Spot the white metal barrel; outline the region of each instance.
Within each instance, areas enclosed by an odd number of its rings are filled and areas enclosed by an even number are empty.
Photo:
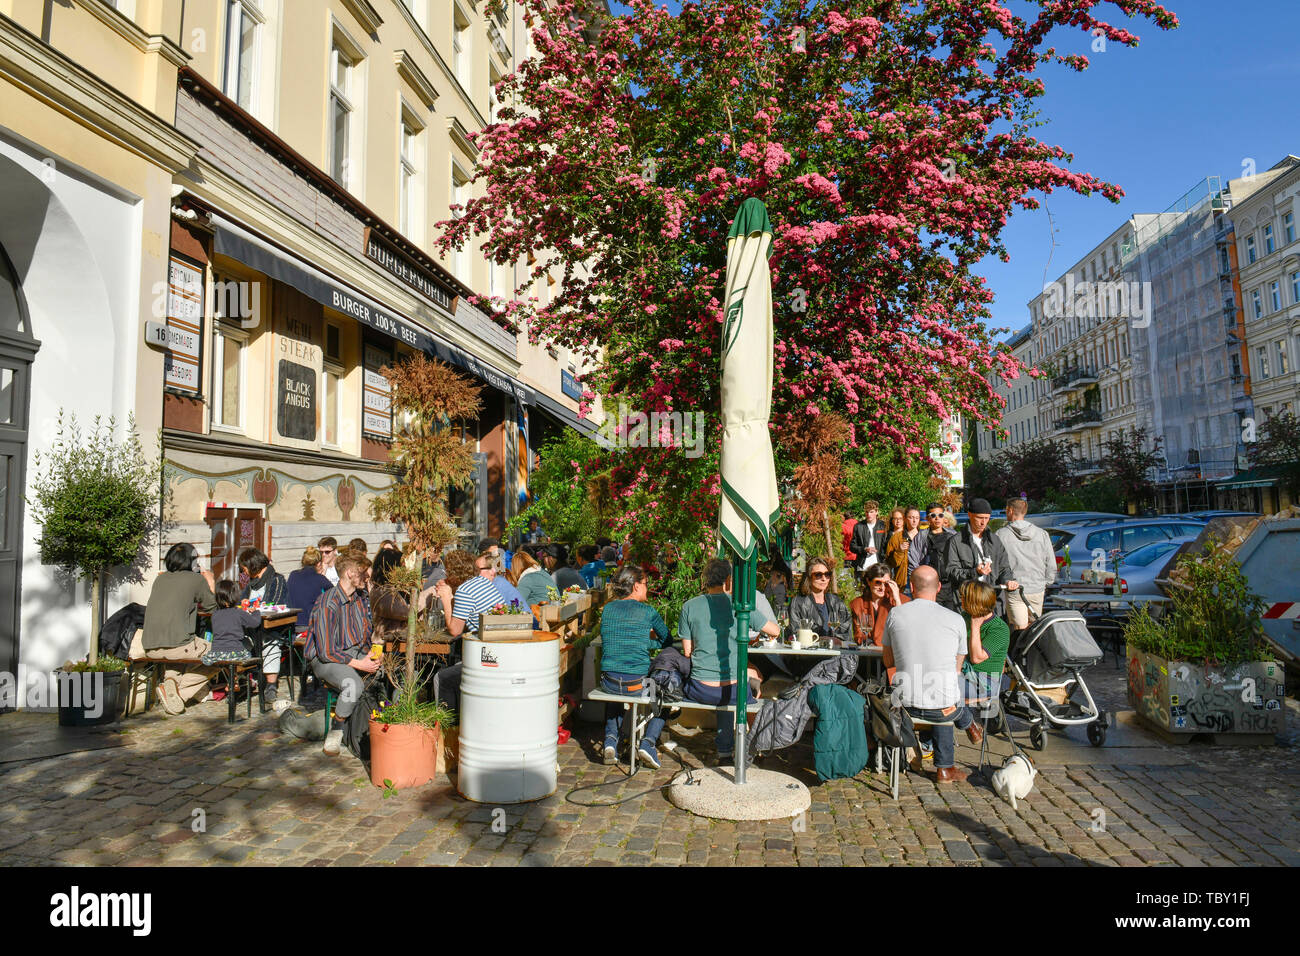
[[[461,707],[458,764],[458,791],[467,798],[481,803],[508,804],[542,799],[555,792],[557,785],[557,745],[559,682],[559,635],[546,632],[531,632],[527,638],[503,641],[464,640],[460,700]]]

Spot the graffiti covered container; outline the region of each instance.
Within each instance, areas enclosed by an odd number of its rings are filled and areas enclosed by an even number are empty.
[[[1253,661],[1227,667],[1220,667],[1182,661],[1171,661],[1128,645],[1127,693],[1129,703],[1143,720],[1163,732],[1175,735],[1213,734],[1218,738],[1225,734],[1264,738],[1253,742],[1272,743],[1272,737],[1284,730],[1285,700],[1285,671],[1283,663],[1268,661]]]

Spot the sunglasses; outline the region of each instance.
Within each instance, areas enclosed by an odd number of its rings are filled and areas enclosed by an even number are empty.
[[[812,572],[809,576],[815,579],[824,578],[829,578],[830,574],[827,572]]]
[[[486,572],[492,570],[492,565],[486,565],[484,566],[476,566],[476,572],[481,573]]]
[[[940,519],[944,516],[940,513],[934,513],[927,516],[929,520],[935,520]]]

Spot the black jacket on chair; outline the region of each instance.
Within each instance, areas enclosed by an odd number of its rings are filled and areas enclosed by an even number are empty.
[[[852,641],[852,617],[846,604],[840,596],[828,591],[825,595],[828,626],[824,626],[820,615],[816,608],[814,599],[809,595],[797,595],[790,602],[790,619],[792,628],[797,632],[801,628],[811,629],[820,637],[830,637],[848,642]]]
[[[979,579],[977,568],[979,562],[971,536],[969,526],[965,526],[948,540],[938,568],[942,586],[939,596],[939,603],[952,610],[960,610],[959,588],[966,582]],[[1003,584],[1015,578],[1006,553],[997,537],[986,529],[980,541],[984,556],[992,562],[992,570],[985,581],[991,585]]]

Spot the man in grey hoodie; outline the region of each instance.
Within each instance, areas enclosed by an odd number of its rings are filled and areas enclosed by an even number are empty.
[[[1025,520],[1028,510],[1028,502],[1017,497],[1008,501],[1006,505],[1007,524],[996,532],[1020,587],[1017,592],[1007,592],[1006,615],[1012,631],[1028,628],[1030,607],[1036,615],[1041,615],[1046,587],[1056,580],[1057,570],[1055,555],[1047,532]]]

